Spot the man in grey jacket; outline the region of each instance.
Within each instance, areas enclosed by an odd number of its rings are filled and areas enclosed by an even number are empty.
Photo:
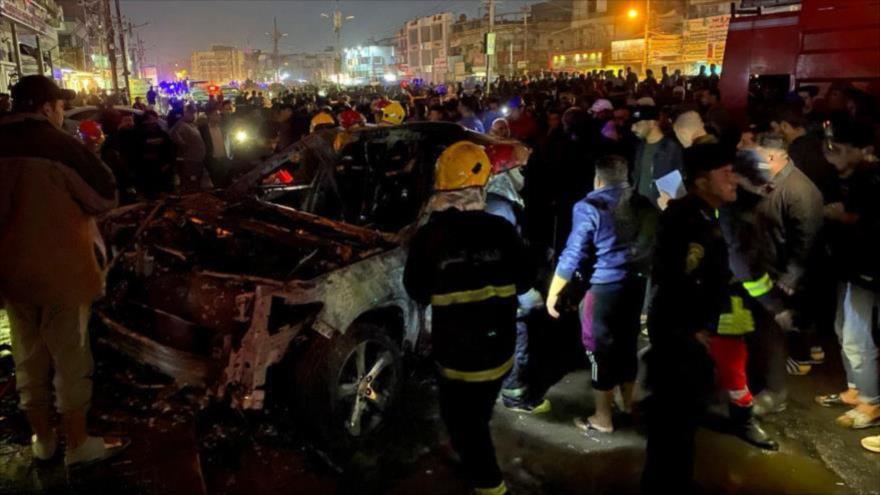
[[[52,80],[42,76],[26,76],[13,89],[14,113],[0,120],[0,295],[11,322],[12,351],[16,369],[16,385],[22,407],[33,430],[32,449],[35,459],[48,460],[55,456],[57,442],[50,420],[51,393],[50,370],[54,369],[55,404],[62,417],[62,429],[66,436],[65,462],[68,466],[105,460],[118,452],[128,442],[123,439],[88,436],[86,425],[86,415],[92,395],[92,358],[88,337],[90,304],[103,293],[106,256],[94,217],[116,206],[116,185],[112,172],[80,142],[62,130],[65,102],[74,96],[74,92],[58,88]]]
[[[794,165],[787,152],[784,137],[774,133],[766,133],[759,136],[756,151],[760,166],[769,172],[769,182],[762,188],[766,198],[758,205],[758,218],[769,238],[765,253],[770,261],[770,276],[774,283],[787,297],[785,304],[786,309],[776,317],[781,327],[788,332],[789,356],[787,367],[790,374],[803,375],[810,371],[812,362],[807,332],[810,326],[811,316],[808,303],[812,287],[808,268],[811,260],[815,260],[818,235],[823,223],[823,197],[817,186],[801,171]]]

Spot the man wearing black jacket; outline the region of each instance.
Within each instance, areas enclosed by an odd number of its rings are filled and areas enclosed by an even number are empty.
[[[533,282],[524,247],[514,227],[502,218],[485,212],[485,188],[492,164],[481,146],[463,141],[448,147],[437,161],[434,196],[429,203],[430,218],[412,239],[403,282],[411,297],[418,302],[432,305],[432,332],[433,354],[439,373],[440,410],[454,448],[460,456],[468,480],[477,494],[501,495],[507,492],[495,455],[489,427],[494,404],[505,376],[513,366],[516,335],[517,294],[525,293]]]
[[[731,166],[732,159],[720,144],[702,144],[688,149],[685,158],[687,168],[688,194],[682,199],[672,201],[661,216],[657,231],[652,277],[655,293],[648,317],[648,324],[651,348],[647,356],[647,385],[651,392],[646,404],[648,433],[647,458],[642,481],[643,493],[689,493],[693,488],[694,437],[701,415],[714,391],[716,368],[719,384],[728,390],[730,397],[730,411],[735,433],[746,441],[765,449],[775,449],[776,445],[751,418],[751,394],[746,384],[745,366],[747,358],[742,335],[754,329],[751,313],[742,307],[742,299],[731,285],[733,279],[728,262],[728,253],[717,215],[718,208],[737,200],[736,179]]]
[[[834,167],[826,160],[822,151],[823,145],[822,141],[816,136],[807,131],[807,120],[799,104],[790,104],[779,109],[771,124],[775,132],[783,136],[788,146],[788,154],[796,167],[802,171],[818,188],[822,194],[825,205],[840,201],[840,180]]]
[[[821,405],[846,405],[853,408],[836,419],[838,425],[847,428],[858,429],[880,425],[880,375],[878,371],[878,346],[872,331],[872,320],[880,311],[880,262],[878,258],[880,247],[880,168],[871,155],[871,130],[851,121],[835,121],[832,127],[832,135],[826,144],[824,156],[838,169],[842,185],[842,207],[829,216],[832,256],[836,273],[840,275],[838,283],[838,303],[835,329],[839,337],[848,386],[847,391],[817,398]]]

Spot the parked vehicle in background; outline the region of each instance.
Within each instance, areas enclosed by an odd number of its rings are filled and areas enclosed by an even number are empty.
[[[96,106],[83,106],[73,108],[65,112],[65,116],[64,129],[74,134],[78,129],[79,123],[85,120],[94,120],[103,126],[102,118],[102,114],[105,110]],[[117,105],[112,107],[113,110],[124,115],[131,115],[135,118],[142,116],[143,111],[122,105]]]

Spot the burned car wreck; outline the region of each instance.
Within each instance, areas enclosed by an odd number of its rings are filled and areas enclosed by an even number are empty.
[[[380,426],[399,393],[403,375],[402,355],[415,349],[420,335],[429,329],[425,311],[408,298],[402,283],[406,254],[405,243],[431,193],[435,160],[446,146],[463,139],[507,149],[503,160],[524,162],[529,153],[520,143],[496,141],[453,124],[423,124],[388,127],[366,127],[350,131],[330,130],[312,134],[256,166],[226,189],[132,205],[117,209],[101,219],[101,228],[112,257],[108,273],[106,295],[94,312],[107,331],[103,340],[115,349],[172,377],[178,385],[203,386],[209,396],[241,409],[262,409],[278,387],[317,423],[326,437],[362,438]]]

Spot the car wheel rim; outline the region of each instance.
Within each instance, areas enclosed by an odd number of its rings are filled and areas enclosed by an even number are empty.
[[[396,387],[398,379],[394,354],[388,346],[381,342],[373,340],[366,340],[358,344],[349,355],[342,366],[337,384],[337,410],[342,412],[346,429],[350,435],[357,437],[367,434],[382,423]]]

